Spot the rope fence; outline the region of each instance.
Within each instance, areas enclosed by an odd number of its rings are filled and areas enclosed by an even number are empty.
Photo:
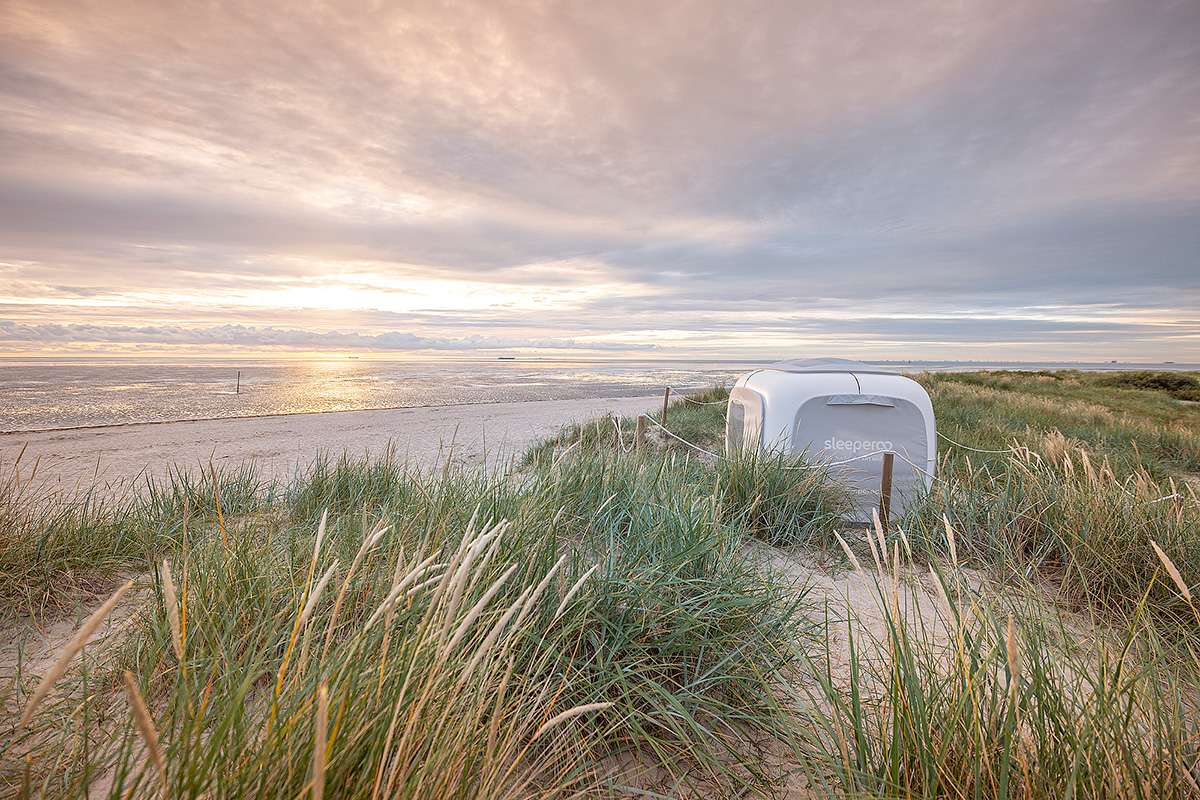
[[[892,450],[880,450],[863,454],[844,460],[832,462],[818,462],[814,464],[798,463],[794,465],[783,465],[787,469],[809,469],[814,467],[838,467],[876,456],[890,454],[906,463],[916,471],[945,486],[951,486],[947,480],[936,475],[912,461],[905,454]],[[729,457],[710,451],[679,436],[648,415],[642,415],[646,422],[661,430],[668,437],[701,454],[706,455],[716,460],[729,461]],[[1151,505],[1180,497],[1180,493],[1174,493],[1153,500],[1142,502],[1141,505]],[[994,453],[1015,453],[1016,447],[1003,451],[980,451]],[[1113,484],[1133,500],[1133,495],[1118,484]],[[630,452],[621,445],[625,453]],[[948,439],[953,444],[958,444]]]
[[[938,437],[953,445],[962,449],[974,452],[989,454],[1009,454],[1014,452],[1016,448],[1012,447],[1002,450],[989,450],[976,448],[961,444],[951,439],[940,432],[937,432]]]
[[[701,401],[695,400],[685,394],[686,390],[675,387],[667,387],[673,392],[678,394],[685,402],[700,406],[726,405],[729,400],[707,401]]]
[[[836,467],[874,456],[890,453],[899,458],[921,473],[935,480],[947,485],[946,481],[914,463],[904,455],[895,451],[876,451],[837,462],[821,462],[822,466]],[[936,436],[953,446],[967,451],[985,454],[1015,454],[1024,449],[1016,445],[1000,450],[985,449],[969,446],[956,441],[939,431]],[[681,438],[647,415],[647,420],[662,430],[665,434],[698,452],[716,459],[726,459],[726,457],[706,450]],[[726,405],[729,400],[705,401],[697,401],[688,396],[686,390],[675,387],[666,387],[668,395],[672,390],[680,395],[685,402],[700,406]],[[1181,497],[1178,492],[1143,503],[1149,505]],[[1134,497],[1130,492],[1118,485],[1119,489],[1129,497]]]
[[[727,405],[727,400],[699,401],[687,396],[686,390],[667,386],[664,393],[663,422],[654,419],[648,414],[639,416],[634,449],[639,446],[644,436],[647,423],[661,430],[663,434],[692,450],[715,460],[724,461],[730,460],[727,456],[712,452],[679,436],[665,426],[667,406],[670,393],[674,390],[685,402],[700,406]],[[846,466],[853,463],[878,456],[884,456],[884,489],[890,489],[891,467],[888,456],[900,459],[919,473],[945,486],[950,486],[949,482],[909,459],[905,454],[892,450],[878,450],[837,461],[821,461],[814,464],[799,462],[794,465],[782,465],[787,469],[833,468]],[[970,452],[999,455],[1016,455],[1028,449],[1016,445],[1000,450],[985,449],[968,446],[954,440],[939,431],[936,436],[953,446]],[[1178,498],[1181,494],[1177,492],[1153,500],[1142,502],[1139,505],[1151,505]],[[620,426],[616,426],[617,440],[621,450],[627,454],[631,452],[620,439]],[[1135,497],[1121,485],[1115,484],[1122,493],[1136,501]]]

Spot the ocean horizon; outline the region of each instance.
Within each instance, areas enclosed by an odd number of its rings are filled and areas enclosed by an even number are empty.
[[[236,359],[161,357],[6,357],[0,360],[0,434],[131,424],[429,406],[661,395],[667,386],[677,393],[733,383],[741,374],[766,365],[771,360],[697,359],[613,361],[532,357],[503,358],[395,360],[373,357]],[[922,361],[871,360],[867,363],[903,372],[995,370],[1200,370],[1200,364],[1089,362]]]

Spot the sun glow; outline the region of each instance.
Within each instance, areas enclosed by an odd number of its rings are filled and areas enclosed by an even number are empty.
[[[412,312],[446,310],[461,311],[482,311],[490,309],[526,310],[571,309],[591,300],[628,294],[629,287],[612,284],[581,286],[519,285],[489,282],[436,279],[419,279],[400,281],[388,277],[358,275],[348,282],[322,279],[303,285],[295,285],[241,294],[235,300],[242,305],[282,308],[317,308],[330,310],[378,309],[394,312]]]

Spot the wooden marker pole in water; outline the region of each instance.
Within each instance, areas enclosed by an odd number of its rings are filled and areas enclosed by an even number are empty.
[[[240,394],[240,371],[238,371],[237,374],[237,383],[235,391],[235,393]]]
[[[665,387],[662,417],[662,425],[665,427],[667,423],[667,414],[670,392],[670,386]]]
[[[880,511],[879,515],[881,525],[884,530],[888,530],[894,460],[894,453],[886,452],[883,458],[880,498]]]

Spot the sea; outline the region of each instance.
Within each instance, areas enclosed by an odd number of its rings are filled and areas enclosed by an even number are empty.
[[[158,422],[464,404],[662,395],[668,386],[675,393],[731,384],[741,375],[769,361],[574,361],[532,358],[423,361],[356,358],[293,360],[146,359],[64,360],[0,359],[0,434]],[[1088,363],[877,361],[871,363],[905,372],[995,369],[1200,370],[1200,365]]]

